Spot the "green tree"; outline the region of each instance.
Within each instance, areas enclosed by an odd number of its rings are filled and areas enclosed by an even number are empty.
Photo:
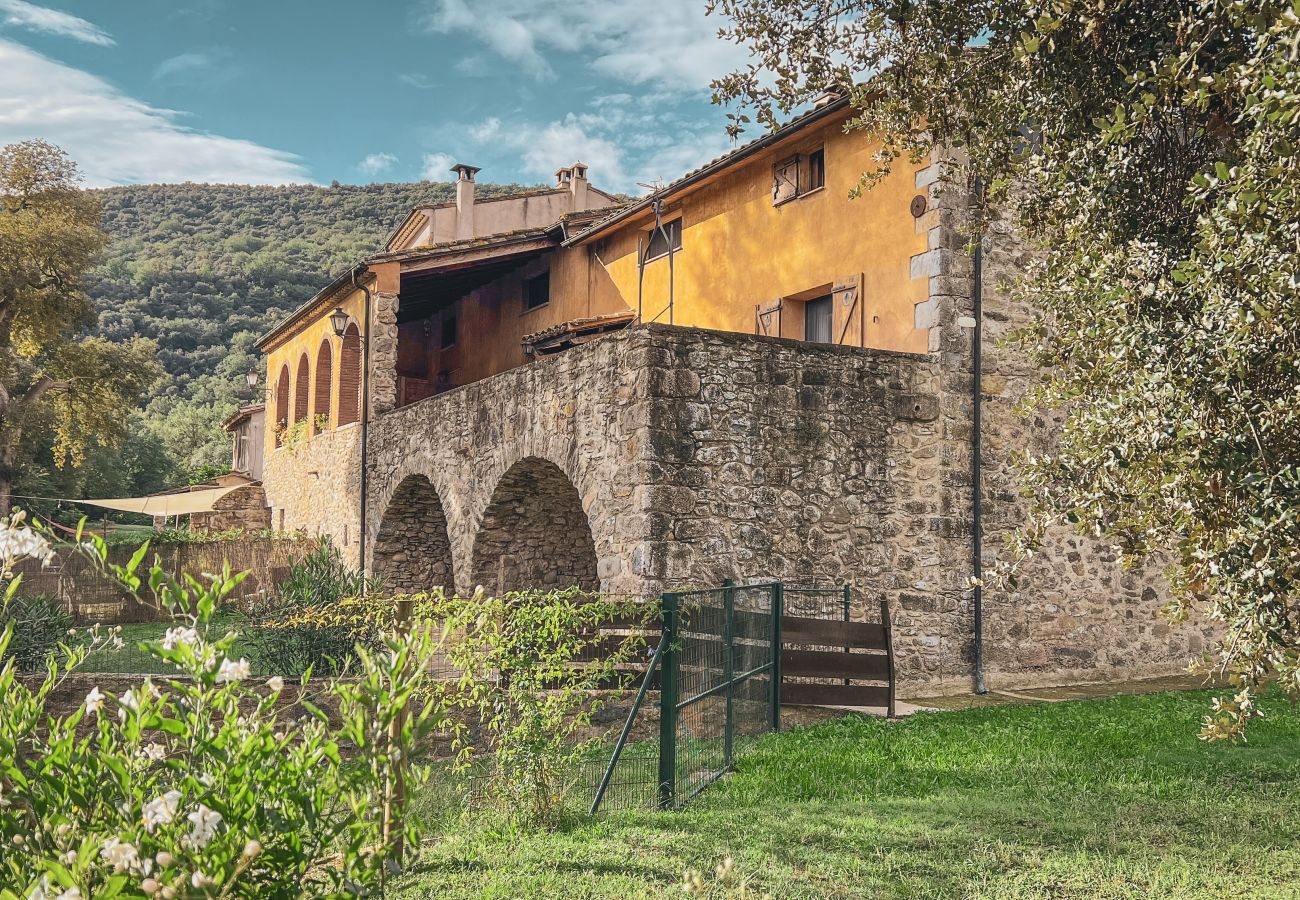
[[[1042,315],[1021,338],[1047,376],[1033,403],[1058,412],[1064,422],[1057,450],[1023,464],[1026,491],[1036,499],[1036,512],[1010,556],[1032,552],[1042,526],[1063,520],[1110,539],[1132,558],[1168,551],[1176,619],[1200,605],[1226,626],[1217,662],[1242,689],[1205,720],[1205,738],[1238,737],[1254,711],[1252,690],[1268,680],[1300,699],[1300,332],[1300,17],[1290,0],[973,0],[957,4],[946,0],[716,0],[710,5],[733,19],[726,32],[754,52],[753,64],[714,83],[715,100],[740,103],[730,128],[741,131],[753,115],[768,124],[831,85],[849,91],[857,114],[849,124],[883,138],[879,170],[863,174],[868,185],[895,160],[949,146],[964,163],[950,177],[982,177],[988,200],[972,227],[994,215],[1008,217],[1041,252],[1013,291]]]
[[[0,148],[0,516],[10,511],[13,480],[20,469],[24,431],[49,413],[53,434],[53,454],[56,465],[82,465],[91,442],[114,443],[123,436],[128,411],[136,407],[141,393],[159,373],[153,345],[137,338],[121,345],[84,334],[95,322],[93,307],[84,289],[85,273],[97,260],[106,240],[99,222],[99,203],[79,187],[76,166],[60,149],[42,141],[29,141]]]

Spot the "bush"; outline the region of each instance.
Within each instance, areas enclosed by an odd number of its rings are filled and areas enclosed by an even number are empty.
[[[382,637],[382,653],[357,653],[357,678],[322,689],[337,705],[338,727],[312,705],[287,708],[281,701],[282,679],[251,685],[247,660],[232,658],[235,635],[207,641],[203,626],[243,577],[229,572],[180,583],[154,565],[145,576],[138,574],[146,547],[124,568],[105,563],[103,543],[92,541],[92,554],[131,592],[149,591],[151,602],[179,618],[163,640],[148,644],[149,653],[187,677],[159,683],[148,680],[119,696],[93,688],[75,713],[62,717],[46,706],[67,668],[75,668],[92,647],[71,647],[35,690],[20,682],[11,656],[12,626],[0,634],[0,900],[43,898],[337,898],[380,895],[401,840],[416,841],[415,831],[393,825],[405,819],[400,784],[422,781],[423,771],[410,765],[418,744],[438,724],[441,714],[425,679],[437,641],[429,628]]]
[[[0,607],[0,631],[12,624],[13,632],[8,651],[18,670],[25,673],[44,671],[50,656],[56,652],[61,644],[69,639],[69,633],[74,621],[63,607],[47,595],[39,594],[30,597],[14,596]]]
[[[473,750],[481,752],[489,775],[484,784],[498,809],[518,824],[546,825],[555,823],[575,782],[578,763],[600,738],[579,739],[605,701],[601,691],[619,683],[619,666],[645,645],[641,637],[628,637],[611,650],[599,628],[615,619],[635,619],[652,611],[645,605],[590,595],[574,590],[513,592],[491,598],[480,592],[470,599],[434,597],[418,611],[443,625],[446,658],[459,673],[458,681],[447,690],[447,705],[472,712],[482,728],[484,744],[473,749],[458,735],[461,768],[473,763]]]
[[[245,636],[259,670],[294,677],[309,672],[334,675],[349,670],[357,661],[359,648],[375,650],[380,647],[383,622],[371,614],[371,605],[357,599],[364,593],[376,593],[380,586],[376,579],[365,579],[360,573],[345,564],[336,548],[322,540],[316,549],[294,566],[275,594],[254,601],[248,608],[249,628]]]

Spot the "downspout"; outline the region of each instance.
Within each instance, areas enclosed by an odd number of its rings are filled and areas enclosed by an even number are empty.
[[[983,232],[981,231],[973,252],[972,295],[974,317],[972,363],[972,463],[971,474],[972,496],[972,550],[974,665],[975,694],[986,694],[983,648],[982,568],[982,383]],[[975,181],[976,202],[982,204],[983,180],[977,177]]]
[[[360,498],[359,519],[359,538],[361,585],[362,595],[367,591],[367,567],[366,560],[367,526],[368,452],[368,434],[370,401],[369,392],[369,385],[372,295],[370,289],[357,280],[357,267],[351,270],[351,281],[354,288],[364,292],[364,333],[362,341],[363,354],[362,365],[362,403],[360,437],[360,466],[359,489]]]

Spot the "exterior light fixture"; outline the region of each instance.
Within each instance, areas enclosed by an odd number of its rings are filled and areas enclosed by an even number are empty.
[[[338,337],[342,337],[347,326],[349,317],[339,306],[334,311],[329,317],[334,334]]]
[[[246,383],[251,388],[256,386],[258,381],[259,375],[256,369],[250,369],[246,376]]]

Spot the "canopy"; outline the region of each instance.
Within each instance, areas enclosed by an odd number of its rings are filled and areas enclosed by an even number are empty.
[[[111,509],[162,517],[167,517],[212,511],[219,500],[231,492],[247,485],[242,484],[232,486],[134,498],[112,498],[75,501],[81,503]]]

